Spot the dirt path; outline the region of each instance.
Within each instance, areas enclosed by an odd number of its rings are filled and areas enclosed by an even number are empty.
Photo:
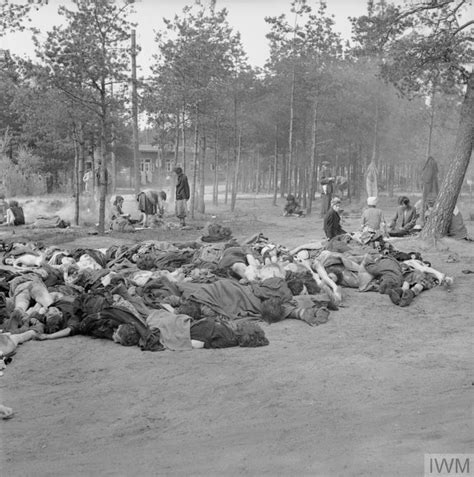
[[[328,323],[314,329],[294,319],[264,327],[271,345],[255,349],[201,350],[151,353],[122,347],[110,342],[78,337],[48,342],[32,342],[24,344],[0,381],[1,403],[15,408],[15,418],[0,422],[0,476],[87,476],[91,475],[150,476],[235,476],[402,476],[423,475],[424,453],[472,453],[473,339],[472,329],[473,275],[463,275],[461,269],[474,267],[474,245],[449,243],[450,250],[423,254],[436,267],[455,276],[456,283],[451,292],[441,287],[421,294],[408,309],[393,306],[384,295],[345,290],[344,307],[332,314]],[[261,231],[273,240],[289,246],[321,238],[320,218],[286,219],[267,203],[261,203],[258,209],[249,204],[246,218],[231,219],[238,237]],[[455,249],[462,262],[446,263],[446,257]],[[408,251],[417,245],[411,241],[401,241],[398,248]]]

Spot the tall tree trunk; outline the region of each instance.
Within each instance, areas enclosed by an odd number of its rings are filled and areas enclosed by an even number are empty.
[[[178,164],[179,160],[179,153],[180,133],[180,113],[179,108],[176,114],[176,118],[175,137],[175,142],[174,146],[175,146],[173,161],[175,168]]]
[[[205,194],[205,173],[206,153],[207,147],[206,140],[206,136],[203,132],[202,145],[202,151],[200,156],[199,167],[199,175],[200,173],[199,182],[198,211],[203,214],[205,213],[205,202],[204,198]]]
[[[292,76],[291,90],[290,103],[290,114],[289,135],[288,144],[289,148],[288,163],[288,169],[286,189],[287,194],[290,194],[292,190],[292,185],[291,180],[292,176],[291,174],[292,170],[293,154],[293,134],[294,112],[294,107],[295,85],[295,70],[297,66],[293,65]]]
[[[260,189],[261,167],[260,152],[258,149],[257,153],[256,158],[257,163],[256,166],[256,185],[255,190],[256,194],[259,194],[260,193]]]
[[[100,165],[99,174],[100,180],[99,189],[100,193],[99,206],[99,227],[98,229],[99,233],[104,233],[105,229],[105,207],[106,201],[108,177],[106,159],[106,134],[107,114],[106,93],[105,78],[102,78],[101,85],[101,113],[100,122],[101,126],[100,149]]]
[[[421,238],[426,239],[435,238],[446,235],[451,221],[453,211],[457,201],[467,169],[469,165],[472,153],[474,137],[474,73],[470,73],[467,88],[461,110],[459,123],[452,160],[442,185],[432,212],[429,217],[422,231]]]
[[[276,207],[276,203],[278,188],[278,127],[276,124],[275,129],[274,151],[274,155],[273,178],[273,200],[272,204]]]
[[[111,182],[110,189],[111,187],[110,193],[114,194],[116,190],[117,169],[116,162],[116,155],[115,151],[116,145],[116,137],[115,124],[113,120],[110,127],[111,129],[111,149],[110,153],[111,173]],[[113,82],[111,82],[110,93],[112,100],[113,96]]]
[[[312,208],[312,203],[314,198],[315,192],[315,186],[316,180],[315,176],[317,168],[316,150],[317,136],[317,108],[318,104],[316,99],[313,105],[313,113],[311,147],[310,167],[309,190],[309,200],[307,208],[307,212],[311,214]]]
[[[185,121],[186,111],[185,106],[183,106],[182,117],[182,145],[183,153],[182,157],[183,163],[183,171],[187,170],[186,169],[186,125]]]
[[[213,192],[213,205],[218,206],[218,196],[219,190],[218,192],[219,184],[218,175],[219,157],[218,159],[219,151],[219,126],[218,119],[216,116],[215,134],[214,157],[214,169]]]
[[[228,149],[227,153],[226,168],[226,176],[225,191],[224,204],[227,205],[228,201],[229,190],[230,182],[230,152]]]
[[[430,100],[430,112],[429,129],[428,133],[427,152],[426,156],[428,157],[431,155],[432,137],[434,127],[435,109],[435,98],[436,92],[437,78],[431,86],[432,88]]]
[[[134,162],[135,194],[137,195],[140,191],[141,180],[140,167],[139,147],[138,130],[138,97],[137,88],[136,57],[137,53],[136,46],[136,31],[132,29],[131,42],[132,75],[132,94],[131,103],[132,114],[133,152]],[[103,49],[105,52],[105,45]]]
[[[191,199],[191,216],[194,220],[194,216],[196,197],[197,172],[198,170],[198,159],[199,137],[199,128],[198,124],[199,120],[199,113],[198,106],[196,103],[195,108],[195,117],[194,140],[194,158],[192,186]]]
[[[241,142],[242,132],[240,129],[238,137],[237,158],[235,167],[234,176],[232,187],[231,202],[231,211],[233,212],[235,209],[236,200],[237,196],[237,190],[240,171],[241,153]]]
[[[74,191],[75,205],[74,224],[79,226],[80,197],[80,186],[80,168],[79,149],[77,135],[77,131],[74,126],[73,140],[74,146]]]
[[[374,123],[373,142],[372,157],[372,161],[377,167],[378,165],[378,140],[379,118],[379,102],[378,93],[376,97],[375,114]]]

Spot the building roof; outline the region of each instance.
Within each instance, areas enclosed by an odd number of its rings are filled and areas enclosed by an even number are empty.
[[[139,144],[139,151],[142,152],[154,152],[158,153],[158,146],[149,144]]]

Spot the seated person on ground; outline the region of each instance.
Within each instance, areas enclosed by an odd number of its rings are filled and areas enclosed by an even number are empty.
[[[124,197],[117,195],[113,203],[110,213],[110,217],[111,223],[110,227],[112,230],[125,232],[134,230],[133,226],[130,222],[130,214],[124,214],[122,208],[124,201]]]
[[[462,215],[457,206],[453,209],[453,213],[450,224],[448,229],[447,236],[450,237],[461,240],[467,240],[472,241],[473,239],[469,237],[468,232],[463,219]]]
[[[401,196],[399,200],[399,205],[397,209],[396,213],[390,225],[389,230],[389,235],[392,236],[399,237],[404,236],[410,234],[413,230],[415,226],[417,218],[417,215],[415,207],[411,206],[409,198],[405,196]]]
[[[24,225],[25,221],[23,209],[16,200],[11,200],[9,203],[9,207],[6,212],[6,225]]]
[[[287,199],[287,201],[284,207],[284,216],[292,216],[290,215],[302,216],[304,213],[300,205],[297,201],[294,195],[290,194],[288,194]]]
[[[341,207],[341,201],[339,197],[334,197],[331,201],[331,206],[324,218],[324,231],[326,236],[329,240],[335,237],[347,233],[342,228],[340,224],[341,219],[340,215]]]
[[[367,202],[368,207],[363,211],[361,219],[361,232],[368,232],[372,234],[380,233],[387,236],[386,223],[383,213],[381,209],[377,207],[377,197],[368,197]]]
[[[455,206],[447,233],[447,236],[460,240],[466,240],[471,241],[473,240],[469,235],[466,227],[464,223],[463,217],[458,207]],[[433,214],[434,201],[432,201],[427,204],[427,208],[425,214],[425,223],[432,212]]]

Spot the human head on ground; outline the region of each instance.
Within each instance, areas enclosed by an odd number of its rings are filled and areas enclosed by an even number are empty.
[[[405,209],[409,208],[410,204],[410,200],[409,198],[405,196],[401,196],[399,199],[399,205],[403,207]]]
[[[45,316],[45,326],[44,330],[46,334],[51,334],[56,332],[62,330],[64,326],[65,320],[62,313],[59,309],[54,307],[50,307],[47,312]]]
[[[176,314],[183,314],[189,316],[195,320],[198,320],[202,318],[201,309],[200,305],[195,302],[190,300],[182,299],[181,303],[176,309]]]
[[[183,172],[182,168],[178,166],[179,167],[175,167],[173,170],[173,172],[175,172],[178,176],[182,174]]]
[[[19,207],[19,205],[18,201],[14,200],[10,200],[9,202],[9,206],[12,207]]]
[[[133,324],[126,323],[118,326],[118,327],[114,332],[112,337],[113,341],[118,343],[124,346],[136,346],[139,342],[140,336]]]
[[[302,279],[293,276],[293,277],[288,280],[287,281],[288,288],[289,288],[293,296],[294,295],[299,295],[303,292],[304,288],[304,283]]]
[[[370,207],[376,207],[377,203],[377,197],[373,196],[367,198],[367,205]]]
[[[287,196],[287,200],[288,202],[292,202],[295,201],[295,196],[292,194],[288,194]]]
[[[284,320],[284,311],[281,299],[277,297],[272,297],[262,302],[261,313],[262,320],[268,323],[275,323]]]

